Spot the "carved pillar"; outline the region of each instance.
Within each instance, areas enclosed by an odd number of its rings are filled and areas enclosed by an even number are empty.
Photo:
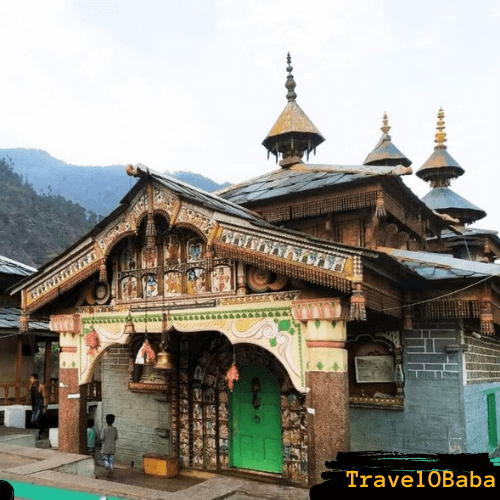
[[[87,406],[85,386],[79,386],[79,345],[80,319],[79,315],[60,315],[50,317],[50,330],[59,332],[60,336],[59,384],[59,451],[81,454],[86,453],[86,440]]]
[[[327,470],[324,462],[336,459],[337,452],[345,452],[349,450],[350,435],[349,430],[349,402],[347,360],[347,353],[345,349],[347,308],[339,299],[296,300],[292,307],[294,317],[305,323],[304,334],[306,345],[306,385],[309,390],[307,397],[308,415],[308,444],[309,486],[322,482],[321,473]]]

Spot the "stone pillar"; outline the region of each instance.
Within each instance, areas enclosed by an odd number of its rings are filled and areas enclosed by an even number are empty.
[[[59,450],[70,453],[83,454],[87,453],[86,442],[87,410],[86,391],[86,386],[79,386],[79,361],[80,317],[76,315],[60,315],[50,317],[50,327],[52,331],[58,331],[60,335],[59,386]]]
[[[292,308],[294,317],[305,324],[304,335],[306,346],[306,366],[305,381],[309,391],[307,395],[309,486],[322,482],[321,473],[328,470],[325,465],[326,461],[334,460],[339,452],[348,452],[350,444],[349,419],[349,399],[347,361],[347,353],[345,349],[347,308],[339,299],[295,300]]]
[[[60,369],[59,406],[59,450],[70,453],[83,454],[87,453],[86,435],[87,413],[86,386],[80,386],[78,382],[78,369],[71,368],[69,369]]]

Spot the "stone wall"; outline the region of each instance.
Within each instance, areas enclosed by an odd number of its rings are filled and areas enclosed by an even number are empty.
[[[497,432],[500,438],[500,431],[498,427],[500,423],[500,341],[495,338],[484,337],[476,338],[471,335],[465,335],[464,339],[467,349],[464,354],[465,376],[465,385],[464,389],[467,442],[467,452],[472,453],[485,453],[494,451],[495,447],[490,447],[488,429],[488,415],[487,398],[490,393],[496,402],[496,410]]]
[[[169,404],[157,401],[161,395],[135,393],[128,391],[129,371],[128,373],[129,351],[128,347],[111,347],[102,363],[102,421],[99,425],[101,429],[105,426],[105,414],[113,413],[116,417],[115,424],[119,437],[117,444],[116,461],[129,464],[134,461],[134,467],[142,467],[142,455],[149,453],[170,454],[170,440],[156,435],[155,428],[170,428],[170,413]]]
[[[403,351],[405,382],[405,406],[403,411],[385,409],[351,408],[351,451],[388,451],[404,453],[458,453],[466,451],[462,380],[460,351],[452,347],[459,344],[461,332],[459,322],[435,322],[423,324],[415,324],[414,329],[403,333]]]

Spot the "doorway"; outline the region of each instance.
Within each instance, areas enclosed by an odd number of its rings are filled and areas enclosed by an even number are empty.
[[[234,384],[234,389],[230,395],[230,444],[229,455],[231,467],[277,473],[281,473],[283,469],[281,413],[280,406],[280,393],[278,384],[273,374],[266,368],[262,366],[245,366],[240,369],[240,379]]]

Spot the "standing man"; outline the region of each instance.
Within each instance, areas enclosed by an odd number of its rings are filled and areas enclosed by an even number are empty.
[[[45,387],[38,379],[38,374],[34,373],[30,377],[30,385],[28,390],[32,411],[31,423],[35,425],[35,427],[39,429],[38,439],[41,439],[42,433],[43,415],[45,415],[47,411],[48,401],[48,395]]]

